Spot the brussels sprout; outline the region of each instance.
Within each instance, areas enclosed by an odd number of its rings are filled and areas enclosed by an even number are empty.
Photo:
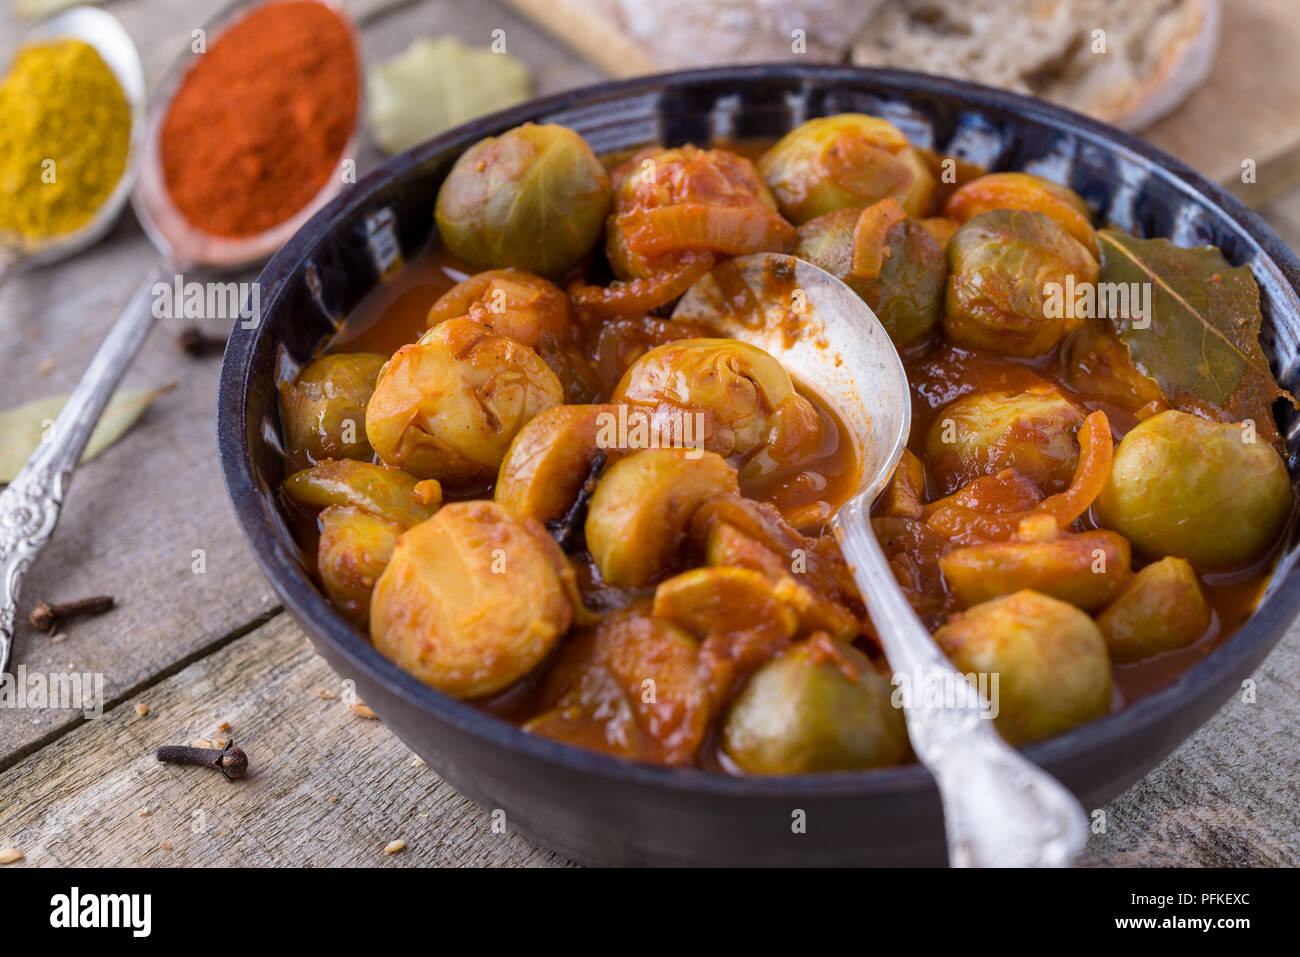
[[[1108,646],[1112,660],[1122,663],[1132,662],[1190,645],[1205,634],[1211,620],[1211,610],[1191,565],[1182,558],[1167,557],[1140,570],[1131,583],[1097,619]]]
[[[1072,307],[1063,295],[1071,276],[1075,286],[1097,282],[1100,266],[1088,249],[1043,212],[996,210],[974,216],[955,233],[947,248],[949,272],[943,330],[953,343],[1021,357],[1033,357],[1049,352],[1082,323],[1082,317],[1071,316]],[[1049,282],[1060,287],[1060,316],[1054,316]]]
[[[1099,258],[1100,254],[1097,238],[1089,220],[1089,209],[1083,199],[1070,188],[1034,175],[1021,172],[1004,172],[984,175],[963,184],[950,196],[945,205],[944,215],[960,225],[978,214],[998,209],[1036,211],[1048,216],[1085,246],[1094,257]]]
[[[565,293],[549,281],[519,269],[509,268],[480,272],[459,283],[440,297],[428,311],[428,326],[432,328],[448,320],[464,316],[478,321],[496,333],[532,349],[544,341],[559,341],[570,336],[572,329],[572,307]]]
[[[905,346],[920,340],[939,322],[944,296],[947,267],[943,251],[927,229],[914,219],[907,217],[890,225],[882,235],[873,235],[869,238],[879,249],[880,272],[870,279],[856,275],[853,268],[855,229],[865,212],[855,209],[841,209],[816,217],[799,228],[795,255],[823,269],[846,283],[871,307],[896,345]]]
[[[501,465],[494,493],[496,501],[518,513],[544,522],[559,517],[575,502],[600,449],[597,439],[602,423],[617,416],[617,405],[561,405],[539,414],[521,429],[511,444]]]
[[[1019,745],[1058,734],[1107,713],[1111,698],[1111,671],[1105,640],[1092,618],[1074,606],[1028,589],[977,605],[954,616],[934,634],[936,641],[958,670],[968,676],[988,674],[998,730],[1009,743]],[[996,693],[992,683],[997,675]]]
[[[470,698],[490,694],[512,684],[546,658],[574,619],[570,585],[574,574],[563,554],[538,522],[515,514],[490,501],[470,501],[447,504],[433,518],[402,533],[373,593],[370,612],[371,637],[378,651],[414,676],[453,697]]]
[[[280,383],[281,414],[287,451],[294,453],[305,453],[313,460],[332,458],[369,459],[373,453],[364,431],[365,410],[380,371],[388,357],[371,353],[326,355],[311,362],[300,371],[292,383]]]
[[[694,444],[703,438],[705,448],[725,457],[744,457],[766,443],[771,457],[788,457],[798,449],[815,448],[821,437],[821,424],[810,402],[796,393],[790,376],[775,358],[758,347],[724,337],[673,341],[650,350],[629,368],[614,390],[611,400],[649,411],[664,430],[687,424],[682,413],[703,415],[703,435],[694,435]],[[683,444],[684,436],[672,435],[672,441]]]
[[[377,455],[387,464],[446,484],[462,486],[494,478],[512,439],[530,418],[564,400],[560,380],[534,351],[507,338],[487,332],[482,325],[466,317],[440,323],[415,342],[398,350],[383,370],[366,412],[366,434]]]
[[[709,452],[698,453],[680,449],[642,450],[617,461],[605,471],[591,499],[585,526],[586,544],[605,583],[622,586],[646,585],[675,564],[691,513],[704,499],[717,494],[738,491],[736,473],[721,457]]]
[[[612,191],[607,173],[581,136],[564,126],[526,124],[477,143],[461,155],[439,190],[436,205],[438,236],[449,253],[480,269],[515,267],[553,278],[562,276],[597,244],[609,206]]]
[[[1129,542],[1110,531],[1093,531],[1074,535],[1067,535],[1048,541],[995,542],[954,549],[939,559],[944,581],[965,608],[1024,589],[1030,589],[1068,602],[1088,612],[1100,608],[1121,592],[1133,577]]]
[[[442,499],[440,484],[432,480],[421,481],[401,470],[366,462],[345,459],[326,461],[298,472],[286,479],[283,487],[286,494],[305,505],[321,507],[336,506],[354,506],[404,528],[420,523],[433,515]]]
[[[594,370],[577,348],[572,304],[565,293],[547,280],[519,269],[498,269],[476,274],[458,284],[438,299],[427,314],[430,328],[451,319],[465,317],[480,323],[495,333],[535,350],[560,379],[568,402],[588,402],[599,391]]]
[[[1077,434],[1085,419],[1080,410],[1052,385],[1031,386],[1021,392],[995,391],[972,393],[950,403],[940,411],[926,437],[925,455],[932,474],[944,495],[951,494],[977,478],[1011,467],[1048,494],[1068,487],[1078,461]]]
[[[368,621],[373,587],[389,563],[399,534],[404,530],[403,526],[376,516],[355,506],[332,505],[320,512],[320,534],[317,558],[317,569],[326,592],[335,606],[355,625],[364,626]]]
[[[784,252],[794,241],[794,229],[778,214],[774,200],[749,160],[725,150],[704,150],[690,145],[671,149],[650,148],[636,154],[614,171],[615,210],[608,223],[606,253],[614,273],[620,279],[645,279],[672,268],[678,257],[690,252],[711,252],[732,256],[765,251]]]
[[[766,664],[749,679],[730,707],[722,730],[723,750],[740,769],[753,774],[783,775],[869,768],[899,764],[909,753],[903,713],[891,704],[891,686],[865,655],[848,645],[837,645],[828,652],[814,639],[791,648]]]
[[[848,113],[808,120],[782,138],[761,157],[757,168],[775,197],[782,213],[797,226],[836,209],[869,206],[887,197],[895,198],[911,216],[924,216],[935,191],[935,181],[929,166],[896,127],[881,118],[862,114]]]
[[[1276,451],[1242,425],[1212,422],[1174,409],[1144,420],[1126,435],[1115,451],[1110,477],[1095,503],[1101,523],[1125,535],[1141,553],[1150,557],[1177,556],[1203,568],[1222,568],[1243,565],[1260,557],[1279,537],[1292,510],[1293,495],[1285,465]]]

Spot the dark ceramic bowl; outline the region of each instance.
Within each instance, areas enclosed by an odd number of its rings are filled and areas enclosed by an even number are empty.
[[[344,317],[379,280],[372,250],[389,222],[403,250],[413,254],[431,237],[436,190],[455,159],[473,142],[526,121],[561,123],[583,134],[598,153],[642,145],[777,137],[809,117],[848,111],[878,114],[896,123],[915,143],[996,169],[1030,170],[1071,185],[1108,221],[1141,236],[1168,236],[1181,245],[1214,243],[1234,265],[1249,264],[1260,286],[1266,318],[1264,342],[1282,385],[1296,392],[1300,323],[1300,262],[1259,218],[1205,178],[1134,137],[1038,101],[961,82],[897,71],[777,65],[695,71],[607,84],[544,98],[461,127],[390,160],[319,212],[279,252],[261,274],[263,320],[254,330],[235,329],[224,357],[217,422],[221,462],[234,510],[265,573],[318,650],[392,729],[448,781],[487,809],[504,809],[509,826],[572,858],[602,864],[912,864],[944,862],[940,801],[929,774],[920,766],[785,778],[735,778],[713,773],[638,765],[534,737],[433,690],[384,659],[336,613],[307,574],[274,493],[283,478],[277,381],[317,354]],[[1280,640],[1300,605],[1297,544],[1291,539],[1257,612],[1234,636],[1168,686],[1124,710],[1027,749],[1027,755],[1066,783],[1089,809],[1097,807],[1142,776],[1212,715]],[[1296,463],[1297,418],[1287,410],[1282,423]],[[791,826],[800,810],[807,819],[804,833]]]

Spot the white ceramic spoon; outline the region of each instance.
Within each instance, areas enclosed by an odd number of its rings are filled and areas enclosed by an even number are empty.
[[[942,797],[951,865],[960,866],[1058,866],[1068,864],[1087,839],[1086,817],[1079,803],[1063,785],[1021,756],[997,734],[980,692],[954,670],[912,609],[896,581],[869,521],[870,507],[890,479],[907,442],[910,426],[910,394],[902,361],[875,313],[849,287],[815,266],[789,256],[763,253],[725,261],[686,292],[672,315],[708,324],[721,334],[758,346],[777,358],[803,388],[815,392],[838,411],[856,443],[861,466],[855,494],[830,520],[895,674],[904,675],[912,690],[927,686],[950,692],[938,706],[922,694],[903,695],[908,732],[919,761],[933,774]]]

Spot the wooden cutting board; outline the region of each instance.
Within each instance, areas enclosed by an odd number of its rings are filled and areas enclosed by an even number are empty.
[[[1228,0],[1223,5],[1221,40],[1210,77],[1179,109],[1144,132],[1146,138],[1222,184],[1250,206],[1258,207],[1300,183],[1300,9],[1295,0]],[[1242,163],[1253,159],[1256,183],[1242,183]]]

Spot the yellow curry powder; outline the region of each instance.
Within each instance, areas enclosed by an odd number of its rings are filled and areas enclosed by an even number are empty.
[[[79,40],[64,39],[20,48],[8,73],[0,83],[0,233],[16,233],[28,240],[69,232],[85,224],[111,193],[126,169],[132,115],[124,93],[113,73],[93,47]]]

